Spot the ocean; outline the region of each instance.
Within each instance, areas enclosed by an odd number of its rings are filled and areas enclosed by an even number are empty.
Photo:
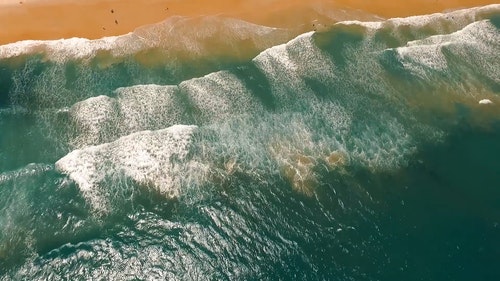
[[[500,280],[500,55],[500,4],[450,12],[369,22],[344,21],[299,35],[288,29],[267,27],[221,16],[191,18],[175,17],[121,36],[91,40],[76,38],[47,41],[24,41],[0,46],[0,280]]]

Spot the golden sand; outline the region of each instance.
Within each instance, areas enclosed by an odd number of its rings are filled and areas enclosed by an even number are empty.
[[[354,19],[362,19],[364,14],[374,14],[384,18],[391,17],[398,17],[436,12],[453,9],[491,4],[497,2],[493,0],[412,0],[398,1],[376,0],[340,0],[336,1],[320,0],[213,0],[209,1],[199,0],[88,0],[84,1],[70,0],[0,0],[0,44],[8,43],[28,39],[54,39],[76,37],[97,38],[128,33],[138,27],[144,25],[159,22],[173,15],[189,16],[210,15],[222,15],[241,19],[263,25],[282,27],[302,27],[312,30],[315,22],[321,22],[321,17],[333,17],[342,15],[348,18],[350,13]]]

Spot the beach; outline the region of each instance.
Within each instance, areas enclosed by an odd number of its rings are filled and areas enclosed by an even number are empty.
[[[449,0],[375,1],[353,0],[325,1],[315,0],[310,1],[298,0],[260,0],[254,1],[244,0],[232,1],[220,0],[211,1],[191,0],[149,0],[145,1],[121,0],[93,0],[85,1],[63,0],[26,0],[22,1],[2,0],[0,4],[0,44],[10,43],[22,40],[44,40],[77,37],[93,39],[109,36],[126,34],[143,25],[157,23],[176,15],[190,17],[206,15],[219,15],[241,19],[256,24],[277,27],[299,28],[303,31],[314,30],[317,24],[328,24],[335,21],[350,19],[369,19],[399,17],[431,13],[495,3],[495,0]]]

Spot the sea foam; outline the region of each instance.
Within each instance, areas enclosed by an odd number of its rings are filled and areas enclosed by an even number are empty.
[[[451,33],[462,29],[468,25],[474,22],[488,19],[500,11],[500,4],[490,5],[472,8],[456,10],[443,13],[436,13],[428,15],[421,15],[402,18],[391,18],[386,20],[376,21],[343,21],[338,23],[338,25],[358,25],[366,28],[369,34],[376,35],[376,33],[385,32],[392,38],[399,40],[398,45],[404,45],[410,40],[419,40],[434,35]]]
[[[487,77],[496,83],[500,83],[500,73],[498,67],[500,61],[497,55],[500,44],[500,36],[496,27],[492,24],[490,20],[482,20],[468,25],[462,29],[449,34],[431,36],[427,38],[408,42],[407,46],[401,47],[395,49],[401,62],[405,68],[422,77],[425,77],[431,73],[449,73],[459,61],[463,62],[467,62],[467,67],[471,69],[470,73]],[[462,75],[470,75],[465,73]]]
[[[151,84],[149,85],[137,85],[129,87],[118,88],[114,92],[115,97],[101,96],[90,98],[75,104],[69,109],[69,115],[74,124],[76,132],[71,142],[75,148],[79,148],[89,145],[94,145],[106,142],[110,142],[120,137],[136,132],[146,130],[156,130],[182,123],[191,123],[187,115],[184,111],[186,107],[179,96],[179,92],[177,86],[164,86]]]
[[[57,162],[58,169],[71,177],[94,205],[102,205],[98,198],[106,198],[105,183],[114,177],[125,177],[143,186],[148,186],[169,197],[179,196],[183,179],[209,174],[218,179],[228,177],[237,172],[259,180],[271,175],[279,175],[289,181],[294,188],[309,194],[317,180],[317,168],[339,169],[343,166],[361,166],[372,171],[390,171],[406,165],[410,156],[416,152],[421,142],[433,142],[442,138],[444,134],[442,128],[428,124],[419,111],[427,98],[416,90],[404,88],[404,92],[388,79],[393,70],[383,63],[387,52],[392,53],[404,72],[415,73],[427,81],[441,73],[450,73],[451,66],[461,62],[449,62],[449,54],[461,56],[468,62],[473,61],[473,53],[485,54],[492,59],[494,46],[487,47],[496,41],[497,36],[490,20],[483,20],[467,25],[469,18],[464,12],[465,21],[452,28],[449,35],[435,35],[439,28],[427,32],[427,24],[410,28],[412,32],[401,40],[401,46],[390,48],[383,42],[377,42],[377,32],[369,28],[383,28],[397,31],[418,18],[385,21],[366,29],[344,29],[350,22],[334,25],[330,31],[305,33],[286,43],[263,51],[243,67],[216,72],[171,86],[141,85],[117,89],[113,98],[104,97],[92,98],[74,106],[70,111],[83,129],[82,136],[110,132],[109,137],[82,142],[81,149],[72,152]],[[195,149],[191,149],[194,127],[188,126],[161,128],[170,126],[174,123],[193,124],[200,127]],[[464,85],[454,82],[458,79],[451,74],[450,79],[452,88],[461,92]],[[488,76],[483,65],[478,65],[478,71]],[[488,13],[500,7],[496,5],[485,8]],[[440,14],[433,21],[438,22],[448,15]],[[404,76],[401,83],[416,81]],[[464,42],[464,36],[479,42]],[[266,107],[264,100],[271,101],[273,106]],[[433,91],[432,84],[422,89]],[[448,93],[442,93],[442,100],[448,98]],[[249,81],[259,87],[249,87]],[[90,143],[101,145],[84,147]],[[412,104],[420,104],[416,110]]]
[[[198,124],[209,124],[213,122],[219,121],[234,115],[249,113],[256,114],[264,109],[262,105],[256,97],[250,93],[244,82],[230,72],[226,71],[222,71],[213,73],[200,78],[193,79],[183,82],[179,85],[180,91],[184,94],[196,111],[194,115]]]
[[[292,32],[283,29],[261,26],[240,20],[213,16],[209,16],[194,18],[174,16],[162,22],[141,27],[130,33],[119,36],[104,37],[100,39],[91,40],[83,38],[74,38],[54,40],[27,40],[0,46],[0,60],[25,55],[42,54],[46,59],[59,63],[63,63],[73,60],[89,60],[100,54],[106,53],[114,57],[123,57],[154,49],[159,50],[167,57],[173,59],[187,53],[191,56],[204,56],[212,54],[225,55],[229,52],[235,53],[241,52],[243,47],[253,49],[250,53],[264,49],[273,45],[285,42],[291,38]],[[210,45],[219,47],[211,49]],[[245,41],[245,45],[238,43]],[[221,50],[226,53],[219,53]]]
[[[165,129],[154,131],[142,131],[120,138],[113,142],[85,148],[73,151],[56,162],[56,169],[67,175],[76,182],[83,194],[97,210],[107,210],[108,200],[112,199],[108,193],[112,189],[108,186],[101,186],[106,181],[111,186],[129,179],[142,186],[148,187],[169,198],[175,198],[179,193],[179,188],[184,180],[186,166],[195,164],[189,162],[188,156],[193,134],[198,127],[194,126],[176,125]]]

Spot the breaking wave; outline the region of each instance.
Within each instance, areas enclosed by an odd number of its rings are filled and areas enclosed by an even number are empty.
[[[117,257],[108,276],[129,278],[114,269],[125,266],[131,270],[143,262],[147,270],[154,271],[155,263],[169,260],[173,270],[161,277],[197,278],[216,267],[214,278],[231,279],[255,276],[260,268],[269,273],[270,268],[253,259],[254,251],[275,261],[281,258],[308,268],[305,272],[314,272],[314,267],[305,260],[308,255],[293,232],[298,229],[311,241],[318,232],[307,234],[307,228],[285,224],[302,219],[333,235],[323,239],[339,239],[347,243],[332,252],[361,254],[355,238],[340,238],[343,232],[355,232],[356,226],[376,234],[361,241],[374,247],[366,250],[372,254],[382,254],[378,228],[370,219],[378,220],[367,178],[355,178],[360,174],[392,174],[411,166],[426,147],[442,143],[464,124],[473,128],[492,128],[500,119],[499,4],[447,13],[374,22],[346,21],[333,24],[320,31],[297,35],[291,30],[271,28],[219,17],[184,18],[176,17],[122,36],[91,40],[77,38],[53,41],[27,41],[0,46],[0,199],[0,262],[13,277],[45,278],[39,269],[55,270],[65,268],[56,261],[63,258],[72,269],[76,260],[102,260],[109,254]],[[285,193],[293,202],[283,209],[294,213],[303,200],[316,200],[309,213],[296,217],[265,205],[270,200],[279,205]],[[147,231],[138,243],[145,243],[145,253],[129,264],[127,257],[138,245],[127,244],[127,235],[135,236]],[[180,277],[181,268],[188,267],[190,260],[210,260],[216,263],[194,266],[202,271]],[[203,223],[192,222],[171,209],[178,205],[198,214]],[[211,198],[231,197],[232,187],[245,203],[233,198],[230,206],[212,204]],[[259,208],[279,213],[286,218],[283,224],[272,222]],[[114,245],[95,232],[104,229],[120,242]],[[174,239],[166,242],[154,229],[161,225]],[[316,211],[321,209],[329,227],[314,221]],[[340,273],[320,262],[325,278]],[[61,197],[70,200],[65,210],[50,209],[63,203]],[[121,231],[113,232],[110,221],[123,223]],[[263,233],[258,233],[255,218],[262,219]],[[293,268],[284,266],[284,276],[293,276]],[[157,248],[154,243],[164,243],[169,250]],[[349,272],[341,280],[363,273]],[[283,233],[273,228],[276,224],[289,232]],[[175,214],[165,219],[161,212]],[[26,249],[23,255],[14,255],[21,249]],[[38,202],[40,192],[45,203]],[[332,214],[330,207],[342,214]],[[31,186],[42,186],[38,192]],[[80,242],[79,237],[92,237]]]

